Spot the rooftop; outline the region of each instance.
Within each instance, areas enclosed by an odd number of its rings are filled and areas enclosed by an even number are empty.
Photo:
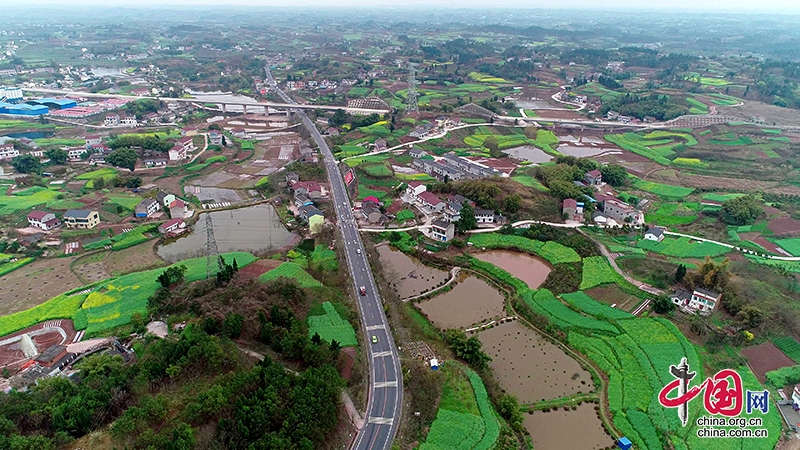
[[[85,219],[89,217],[93,212],[94,211],[88,210],[68,210],[68,211],[64,213],[64,218],[68,218]]]

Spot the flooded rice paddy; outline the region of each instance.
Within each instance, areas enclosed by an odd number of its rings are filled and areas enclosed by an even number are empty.
[[[449,279],[449,272],[427,266],[388,245],[382,245],[377,247],[385,279],[396,292],[399,298],[403,299],[421,294],[430,290]]]
[[[562,408],[549,412],[536,411],[531,415],[525,413],[523,425],[530,434],[535,450],[556,450],[569,449],[596,450],[608,447],[614,444],[613,439],[606,434],[601,421],[594,408],[594,404],[584,403],[573,410],[566,411]]]
[[[206,255],[206,216],[211,213],[214,235],[219,253],[235,251],[249,251],[253,253],[262,253],[289,245],[296,238],[295,234],[288,231],[283,224],[272,206],[267,203],[240,209],[199,214],[199,219],[193,227],[191,233],[168,244],[158,247],[157,254],[169,263],[188,258]]]
[[[492,359],[490,364],[501,387],[518,398],[521,403],[531,403],[559,398],[579,393],[588,393],[595,389],[590,373],[583,369],[574,358],[565,353],[562,349],[516,321],[512,321],[480,332],[478,336],[483,345],[483,349]]]
[[[549,266],[541,260],[532,256],[519,252],[504,250],[492,250],[474,254],[473,256],[483,261],[488,262],[504,270],[524,282],[532,289],[538,288],[545,280],[550,272]]]
[[[456,328],[464,328],[487,321],[493,318],[505,316],[504,307],[504,297],[492,286],[485,281],[475,276],[461,273],[458,282],[450,291],[437,295],[431,299],[418,303],[417,307],[425,313],[432,324],[441,329]]]
[[[514,158],[521,159],[538,164],[548,162],[554,158],[537,147],[526,145],[505,150],[502,152]]]

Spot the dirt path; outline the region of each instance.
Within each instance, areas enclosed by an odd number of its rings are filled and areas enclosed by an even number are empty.
[[[629,282],[641,290],[654,295],[661,295],[665,293],[662,290],[645,283],[636,280],[631,277],[618,266],[613,256],[602,243],[601,243],[581,230],[577,229],[579,233],[580,233],[587,237],[597,244],[601,252],[607,259],[614,270]]]
[[[443,285],[430,290],[421,294],[403,299],[401,300],[404,302],[410,301],[419,298],[429,295],[443,289],[454,281],[455,281],[460,270],[460,267],[454,267],[450,272],[450,279]]]

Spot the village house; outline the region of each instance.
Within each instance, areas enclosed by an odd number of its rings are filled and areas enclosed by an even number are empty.
[[[645,232],[644,239],[653,241],[660,242],[664,239],[664,232],[663,228],[658,227],[654,227],[649,229]]]
[[[97,211],[89,210],[67,210],[63,216],[63,222],[66,226],[71,228],[88,229],[93,228],[100,223],[99,213]]]
[[[105,154],[104,152],[100,152],[98,153],[91,153],[87,161],[88,161],[89,164],[101,164],[105,163]]]
[[[642,212],[638,210],[626,203],[614,198],[608,198],[603,203],[603,214],[608,217],[621,222],[629,223],[633,225],[641,225],[644,221]]]
[[[408,155],[416,159],[421,158],[428,155],[426,151],[425,151],[420,148],[415,147],[408,151]]]
[[[378,205],[373,202],[369,201],[362,202],[361,212],[365,220],[366,220],[370,223],[377,223],[381,222],[384,217],[379,208]]]
[[[196,127],[190,127],[192,126],[188,127],[184,127],[181,131],[181,136],[184,137],[190,137],[195,136],[199,133]]]
[[[379,138],[374,142],[375,148],[375,150],[380,151],[386,150],[388,147],[387,148],[387,143],[383,138]]]
[[[295,195],[302,194],[306,195],[309,199],[316,200],[322,198],[324,192],[323,187],[318,183],[314,181],[301,182],[299,181],[292,184],[290,188],[294,193]]]
[[[209,141],[209,145],[222,146],[223,144],[223,134],[216,130],[211,130],[208,135]]]
[[[313,205],[313,203],[309,197],[305,194],[301,193],[296,193],[294,197],[294,203],[296,207],[301,208],[304,206]]]
[[[0,144],[0,160],[9,160],[17,156],[20,154],[18,150],[14,148],[14,144],[8,143],[6,144]]]
[[[174,233],[179,231],[185,229],[186,225],[182,218],[174,218],[162,224],[157,228],[160,234]]]
[[[145,218],[151,216],[160,210],[160,206],[156,200],[152,198],[144,198],[140,203],[135,206],[135,217],[140,218]]]
[[[137,120],[135,116],[129,116],[125,115],[127,116],[120,116],[119,121],[119,125],[123,126],[127,126],[134,127],[138,124]]]
[[[721,294],[701,288],[695,288],[693,292],[682,290],[676,291],[671,297],[672,302],[677,305],[685,311],[690,312],[697,312],[703,315],[710,315],[713,311],[721,298]]]
[[[455,230],[455,225],[451,222],[440,220],[435,220],[431,225],[431,234],[434,239],[444,242],[447,242],[453,239]]]
[[[71,160],[80,160],[82,155],[88,151],[85,147],[66,147],[61,149],[67,153],[68,158]]]
[[[584,202],[578,202],[574,199],[568,198],[563,201],[562,208],[562,213],[567,221],[582,221]]]
[[[445,202],[435,195],[429,192],[425,191],[418,196],[418,200],[421,205],[430,209],[436,212],[441,212],[445,206]]]
[[[174,219],[177,218],[183,218],[187,216],[188,210],[188,204],[180,199],[174,199],[169,205],[170,217]]]
[[[406,194],[412,201],[417,201],[421,193],[426,192],[426,186],[418,181],[412,181],[407,184],[406,190]]]
[[[100,135],[88,135],[86,136],[85,137],[85,146],[87,149],[94,148],[101,145],[102,141],[102,139]]]
[[[104,123],[105,126],[118,126],[120,123],[120,116],[117,114],[109,114],[105,116]]]
[[[147,157],[142,159],[142,161],[145,167],[149,168],[153,167],[166,166],[168,162],[167,158],[161,157]]]
[[[495,211],[486,209],[475,209],[474,212],[475,217],[478,224],[491,224],[495,222]]]
[[[600,170],[595,169],[585,173],[584,177],[584,181],[585,181],[587,185],[594,186],[600,185],[602,182],[602,175]]]
[[[320,231],[324,223],[324,216],[322,212],[313,205],[306,205],[302,207],[301,206],[300,211],[301,217],[308,223],[309,229],[312,233],[316,233]]]
[[[234,128],[231,130],[231,134],[236,138],[243,139],[247,137],[247,132],[242,128],[236,127],[238,128]]]
[[[168,152],[169,160],[172,161],[177,161],[182,160],[187,158],[187,152],[185,147],[179,144],[175,144]]]
[[[295,183],[299,181],[299,176],[297,173],[293,172],[288,172],[285,176],[286,183],[287,187],[290,187]]]
[[[27,219],[30,226],[42,229],[42,230],[47,231],[58,227],[62,224],[56,217],[54,213],[36,210],[31,212],[27,215]]]
[[[164,191],[160,191],[157,195],[156,199],[163,208],[168,208],[171,203],[176,200],[175,195]]]

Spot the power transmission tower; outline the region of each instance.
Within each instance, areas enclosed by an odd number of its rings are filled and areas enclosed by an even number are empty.
[[[207,278],[211,278],[212,274],[215,276],[219,270],[218,263],[218,254],[219,254],[214,234],[211,213],[206,213],[207,243],[206,242],[207,252]]]
[[[407,114],[412,113],[419,112],[418,101],[418,94],[416,90],[415,67],[414,63],[409,63],[409,74],[407,94],[407,102],[405,112]]]

